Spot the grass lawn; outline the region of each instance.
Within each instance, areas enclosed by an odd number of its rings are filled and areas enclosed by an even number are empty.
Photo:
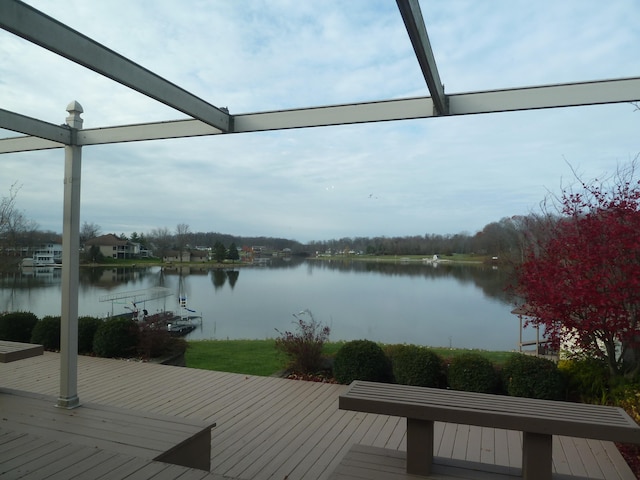
[[[185,355],[186,367],[262,376],[269,376],[283,369],[285,364],[285,359],[275,350],[275,340],[202,340],[188,342],[188,347]]]
[[[286,358],[275,349],[275,338],[266,340],[208,340],[190,341],[185,356],[186,367],[261,376],[270,376],[284,369],[286,364]],[[471,351],[485,355],[493,362],[501,365],[512,352],[467,350],[440,348],[432,349],[445,359]],[[325,344],[324,353],[328,356],[335,355],[344,342],[331,342]]]

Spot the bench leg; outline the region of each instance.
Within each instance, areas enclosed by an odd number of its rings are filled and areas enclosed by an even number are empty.
[[[406,471],[410,474],[426,476],[430,474],[433,460],[434,428],[434,422],[430,421],[407,418],[407,462]]]
[[[552,435],[523,432],[523,455],[522,474],[524,480],[551,480],[552,476]]]

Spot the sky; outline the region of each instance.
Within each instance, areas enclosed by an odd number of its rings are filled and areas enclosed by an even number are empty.
[[[608,105],[375,123],[83,147],[82,160],[81,221],[98,225],[103,233],[130,234],[187,224],[191,232],[217,232],[241,236],[283,237],[303,242],[355,237],[475,233],[489,223],[511,216],[531,214],[548,195],[575,181],[574,169],[584,181],[612,174],[640,153],[640,111],[632,104]],[[210,103],[236,114],[430,95],[394,0],[180,0],[27,0],[31,5]],[[446,94],[517,87],[640,76],[640,3],[635,0],[538,0],[431,0],[420,5]],[[180,119],[185,115],[0,29],[0,108],[59,124],[65,123],[67,105],[74,99],[83,106],[84,129]],[[15,206],[43,230],[62,231],[64,152],[57,149],[0,155],[0,197],[8,195],[12,184],[19,187]],[[0,130],[0,137],[15,136],[14,132]]]

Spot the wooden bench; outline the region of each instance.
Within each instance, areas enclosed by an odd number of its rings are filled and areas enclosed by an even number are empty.
[[[428,476],[432,469],[434,445],[434,421],[514,430],[523,432],[522,477],[528,480],[550,480],[552,476],[552,436],[556,435],[628,443],[640,444],[640,426],[621,408],[465,392],[459,391],[360,381],[354,381],[345,393],[339,396],[339,409],[402,417],[407,419],[406,442],[407,446],[406,469],[407,474]]]
[[[43,345],[25,343],[0,340],[0,363],[7,363],[15,361],[40,355],[43,355],[44,351]]]
[[[56,407],[56,399],[50,396],[6,389],[0,389],[0,402],[2,413],[2,428],[54,440],[60,440],[120,454],[209,471],[211,454],[211,430],[215,423],[211,423],[117,408],[98,404],[84,403],[79,407],[69,410]]]

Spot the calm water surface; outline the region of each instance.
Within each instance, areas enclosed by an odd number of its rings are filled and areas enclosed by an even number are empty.
[[[156,267],[134,268],[82,268],[78,314],[100,316],[126,312],[131,300],[99,301],[106,295],[132,292],[159,286],[166,287],[171,295],[162,299],[148,301],[142,306],[152,313],[164,309],[177,310],[178,294],[183,291],[188,297],[188,305],[203,316],[202,325],[189,335],[187,339],[251,339],[274,338],[281,331],[293,329],[294,314],[308,309],[317,320],[331,326],[331,340],[367,339],[388,343],[412,343],[425,345],[498,350],[516,349],[519,336],[519,321],[510,311],[513,307],[503,291],[509,278],[506,272],[486,266],[441,264],[436,267],[420,264],[397,264],[306,260],[275,260],[265,266],[218,270],[187,268],[181,270]],[[60,315],[61,282],[59,269],[3,276],[0,285],[0,311],[30,311],[39,316]]]

